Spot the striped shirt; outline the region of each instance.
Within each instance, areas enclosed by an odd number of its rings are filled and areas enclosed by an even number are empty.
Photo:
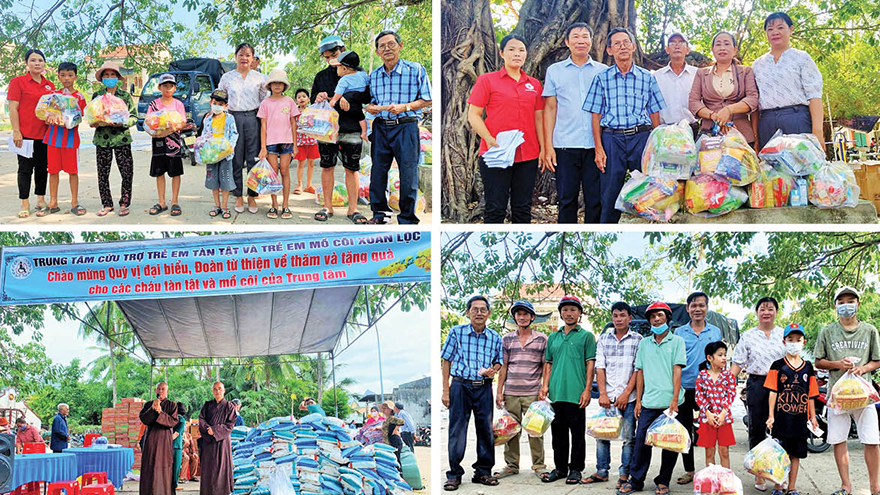
[[[709,374],[708,370],[701,370],[696,380],[695,401],[699,409],[699,419],[701,423],[708,423],[706,412],[717,414],[727,411],[727,415],[724,422],[732,425],[733,420],[730,408],[736,397],[736,380],[727,369],[723,369],[717,380],[713,380]]]
[[[507,373],[503,391],[505,395],[518,396],[534,396],[538,394],[542,384],[544,357],[547,344],[547,336],[542,333],[532,330],[524,347],[520,341],[517,331],[510,332],[502,337],[503,360],[507,365]]]
[[[431,101],[431,85],[426,69],[419,63],[404,60],[400,60],[390,72],[386,71],[385,66],[381,65],[370,74],[370,88],[372,99],[372,103],[381,106],[393,104],[406,104],[418,100]],[[409,117],[419,118],[421,111],[413,110],[393,115],[387,111],[378,112],[377,118],[394,119]]]
[[[822,99],[823,78],[816,64],[807,52],[789,47],[780,57],[777,62],[771,53],[767,53],[757,58],[752,65],[759,94],[759,109],[764,110],[780,108],[796,105],[809,105],[809,99]]]
[[[739,366],[750,375],[766,376],[772,364],[786,355],[783,339],[783,328],[776,326],[771,332],[768,339],[763,331],[757,328],[750,329],[742,335],[735,348],[731,362]]]
[[[451,362],[451,375],[467,380],[478,380],[484,377],[479,374],[479,370],[491,367],[495,364],[503,364],[502,347],[502,339],[496,331],[487,327],[481,332],[476,332],[470,323],[454,327],[448,334],[441,353],[441,358]]]
[[[68,130],[65,126],[47,125],[47,129],[42,142],[53,147],[69,149],[78,149],[80,145],[80,139],[77,127]],[[70,92],[66,87],[61,90],[56,92],[58,93],[77,98],[78,106],[80,110],[80,114],[82,114],[86,105],[86,101],[84,96],[81,92],[77,91]]]
[[[246,78],[242,78],[242,75],[236,70],[224,73],[217,88],[228,93],[228,111],[249,111],[258,109],[262,100],[266,98],[268,94],[266,82],[266,76],[254,70],[249,71]]]
[[[651,125],[650,114],[660,112],[666,105],[656,80],[650,72],[636,65],[627,73],[622,74],[616,64],[596,74],[583,105],[585,111],[602,115],[600,123],[603,128],[620,129],[627,129],[643,125]]]
[[[635,362],[639,344],[643,337],[635,332],[629,331],[619,341],[617,337],[613,328],[599,336],[597,344],[596,361],[596,369],[605,369],[606,379],[606,393],[613,402],[624,392],[631,377],[635,371]],[[636,390],[634,386],[627,402],[636,401]]]

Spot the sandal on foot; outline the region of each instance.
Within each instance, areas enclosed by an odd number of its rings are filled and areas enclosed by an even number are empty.
[[[293,194],[298,195],[302,194],[303,190],[304,189],[300,186],[298,186],[293,190]]]
[[[103,217],[114,211],[113,207],[106,207],[102,208],[98,213],[97,211],[97,216],[102,217]]]
[[[620,490],[621,489],[623,485],[627,483],[628,479],[627,477],[619,477],[616,484],[616,490]]]
[[[244,207],[243,205],[241,206],[236,205],[234,208],[234,212],[235,211],[238,213],[243,213],[245,208]]]
[[[581,479],[581,473],[575,470],[571,470],[568,475],[565,482],[566,485],[575,485],[580,483]]]
[[[316,189],[312,186],[309,186],[304,189],[304,192],[308,193],[312,193],[312,194],[316,193]]]
[[[222,215],[223,211],[222,207],[216,206],[208,213],[210,217],[215,217],[219,215]]]
[[[566,474],[561,472],[555,469],[547,473],[541,474],[541,481],[545,483],[550,483],[566,477]]]
[[[458,490],[458,489],[461,484],[461,480],[459,479],[447,479],[447,480],[444,484],[444,490],[447,491],[454,491]]]
[[[357,225],[366,224],[369,220],[359,212],[355,212],[346,216],[352,221],[352,223]]]
[[[168,210],[167,204],[166,206],[162,206],[158,203],[154,204],[149,210],[149,214],[154,216]]]
[[[118,216],[122,217],[127,216],[130,212],[129,207],[125,206],[127,207],[121,207],[121,209],[119,211]]]
[[[621,486],[617,491],[617,495],[627,495],[631,494],[635,492],[641,491],[641,489],[636,489],[632,483],[628,482],[624,482]]]
[[[327,222],[326,221],[333,216],[333,213],[329,212],[326,208],[321,210],[314,215],[315,220],[323,222]]]
[[[290,209],[288,208],[283,208],[281,214],[281,218],[284,219],[291,219],[292,217],[292,213]]]
[[[693,482],[694,474],[689,472],[686,472],[685,474],[680,477],[676,480],[677,484],[681,485],[685,485]]]
[[[668,495],[669,493],[669,487],[665,485],[658,485],[655,489],[655,495]]]
[[[511,469],[508,465],[500,471],[493,474],[494,478],[501,479],[518,474],[518,470]]]
[[[177,204],[172,204],[171,209],[170,215],[173,216],[179,216],[183,213],[181,207]]]
[[[267,213],[267,217],[271,219],[277,219],[278,217],[278,213],[277,208],[273,207],[269,209]]]
[[[499,484],[498,479],[493,476],[489,475],[480,475],[472,478],[473,483],[481,484],[487,486],[496,486]]]
[[[757,490],[761,492],[765,492],[767,491],[767,487],[766,483],[762,483],[758,484],[756,483],[754,486],[756,490]]]
[[[37,210],[37,216],[39,217],[43,217],[49,214],[52,214],[57,213],[61,211],[61,207],[55,206],[57,207],[47,207],[41,210]]]
[[[594,473],[588,477],[581,480],[580,483],[583,484],[591,484],[610,481],[608,477],[603,478],[596,473]]]
[[[231,212],[227,209],[223,209],[222,212],[222,218],[225,219],[230,219],[231,217]]]
[[[249,205],[248,210],[248,212],[252,214],[254,214],[258,213],[258,206],[250,207]]]
[[[70,212],[77,216],[82,216],[86,214],[86,209],[80,205],[71,208]]]
[[[19,219],[23,219],[28,218],[30,214],[28,210],[20,210],[17,215]]]

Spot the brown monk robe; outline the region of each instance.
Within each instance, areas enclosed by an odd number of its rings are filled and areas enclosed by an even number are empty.
[[[224,399],[225,388],[221,382],[215,382],[212,389],[214,400],[207,401],[203,406],[199,418],[199,431],[201,435],[202,449],[200,458],[202,473],[200,487],[200,495],[228,495],[232,492],[233,484],[233,472],[231,442],[231,434],[236,418],[236,412],[233,404]]]
[[[146,402],[140,414],[140,421],[147,426],[145,437],[142,459],[139,489],[140,495],[168,495],[172,494],[173,463],[172,428],[178,424],[177,404],[167,399],[168,389],[167,384],[161,382],[156,389],[158,399]]]
[[[184,443],[180,476],[180,481],[191,481],[200,475],[200,466],[197,446],[189,433],[184,433]]]

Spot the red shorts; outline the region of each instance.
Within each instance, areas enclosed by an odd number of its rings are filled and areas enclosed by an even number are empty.
[[[63,171],[69,174],[78,174],[78,149],[72,148],[62,148],[51,146],[47,146],[48,174],[57,174]]]
[[[317,144],[312,145],[304,145],[298,146],[298,150],[296,156],[295,154],[294,160],[320,159],[319,149]]]
[[[731,446],[736,444],[736,442],[731,424],[724,423],[721,427],[717,428],[706,423],[701,423],[697,431],[698,437],[696,444],[700,447],[707,448],[712,448],[717,445],[722,446]]]

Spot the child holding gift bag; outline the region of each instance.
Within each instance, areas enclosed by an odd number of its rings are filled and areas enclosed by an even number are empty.
[[[298,164],[297,171],[297,177],[298,183],[297,187],[293,190],[293,194],[299,195],[304,192],[312,194],[316,191],[312,184],[313,171],[315,159],[320,159],[317,139],[297,131],[296,137],[297,151],[294,157]],[[296,89],[295,98],[300,114],[309,104],[310,93],[304,88]],[[303,186],[303,169],[307,167],[306,173],[307,177],[305,188]]]
[[[261,119],[261,140],[262,146],[259,156],[260,160],[267,159],[275,172],[281,176],[283,186],[281,218],[286,219],[293,218],[289,206],[290,181],[289,170],[291,158],[298,152],[296,141],[297,118],[300,112],[292,98],[283,94],[290,87],[286,73],[282,70],[275,70],[270,73],[267,82],[267,86],[271,92],[270,96],[262,101],[256,116]],[[278,202],[276,194],[271,194],[272,205],[267,214],[268,218],[273,219],[278,218]]]
[[[730,469],[729,447],[736,444],[732,426],[733,420],[730,408],[736,396],[736,380],[726,368],[727,360],[727,346],[721,341],[708,343],[705,348],[706,361],[700,364],[700,372],[696,380],[695,400],[699,409],[699,423],[697,445],[705,449],[706,465],[715,464],[716,445],[718,450],[720,465]]]
[[[209,212],[209,216],[214,217],[220,215],[224,219],[232,218],[228,206],[230,192],[236,189],[233,173],[232,154],[217,162],[206,164],[206,174],[205,187],[212,191],[214,202],[214,208]],[[225,138],[234,150],[239,137],[236,124],[232,116],[227,114],[228,96],[226,92],[218,89],[211,94],[211,111],[205,115],[203,126],[202,137],[210,136],[214,138]],[[222,192],[222,208],[221,205],[221,190]]]
[[[158,202],[149,209],[149,213],[152,217],[168,210],[166,201],[165,180],[166,173],[171,179],[172,187],[171,216],[179,216],[182,212],[178,198],[181,182],[181,177],[184,173],[183,160],[183,143],[180,132],[187,124],[185,120],[186,111],[182,102],[173,96],[178,86],[174,75],[167,73],[159,76],[158,87],[161,92],[161,97],[153,100],[148,107],[147,117],[156,116],[161,113],[167,114],[176,113],[173,119],[167,119],[168,124],[154,131],[152,145],[153,154],[150,167],[150,176],[156,179],[158,198]]]

